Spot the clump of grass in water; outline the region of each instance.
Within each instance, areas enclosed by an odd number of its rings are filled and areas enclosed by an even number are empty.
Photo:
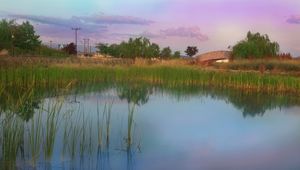
[[[17,158],[18,152],[21,149],[24,135],[24,125],[22,121],[17,116],[13,115],[7,115],[3,116],[5,117],[3,121],[2,122],[2,133],[1,133],[3,136],[1,140],[2,146],[2,156],[0,160],[1,164],[0,165],[1,169],[15,169],[15,163]],[[8,113],[6,114],[10,114],[12,113]]]
[[[112,112],[113,100],[111,103],[107,104],[104,105],[104,110],[103,108],[101,123],[100,121],[100,117],[99,104],[97,104],[97,119],[98,143],[98,151],[101,151],[103,147],[104,142],[103,141],[103,135],[105,138],[105,143],[106,149],[109,149],[110,138],[110,134],[111,118]],[[105,131],[105,137],[104,134],[104,129]]]
[[[55,103],[51,105],[51,104],[48,105],[48,109],[46,111],[47,116],[46,123],[46,136],[44,150],[45,148],[44,155],[46,159],[47,160],[51,159],[53,152],[54,145],[57,132],[59,124],[59,120],[63,102],[61,99],[58,99]]]
[[[43,140],[43,135],[42,114],[43,110],[41,109],[40,108],[37,114],[36,112],[36,116],[31,120],[31,124],[30,127],[28,134],[29,138],[29,145],[31,153],[31,160],[33,167],[36,167],[37,159],[39,158],[40,154],[41,145]]]
[[[75,154],[77,149],[77,143],[80,135],[79,130],[77,125],[79,124],[79,117],[74,121],[72,118],[75,113],[74,109],[73,111],[70,111],[68,115],[67,113],[64,118],[65,118],[64,124],[65,123],[64,129],[63,144],[63,156],[65,156],[67,150],[72,160],[75,158]]]
[[[82,111],[79,107],[77,112],[72,111],[70,115],[66,115],[65,120],[64,132],[63,143],[63,156],[65,156],[67,150],[72,161],[76,158],[77,149],[79,149],[79,154],[81,158],[82,158],[87,151],[88,150],[90,154],[92,151],[92,131],[91,122],[89,128],[88,128],[87,124],[88,122],[85,117],[84,111]],[[78,117],[73,117],[75,115]]]

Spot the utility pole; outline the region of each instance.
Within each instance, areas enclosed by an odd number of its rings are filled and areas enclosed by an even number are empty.
[[[76,51],[76,55],[77,53],[77,43],[78,31],[82,29],[78,27],[73,28],[71,29],[75,31],[75,41]]]
[[[82,40],[84,40],[84,55],[88,55],[89,53],[89,39],[87,38]]]

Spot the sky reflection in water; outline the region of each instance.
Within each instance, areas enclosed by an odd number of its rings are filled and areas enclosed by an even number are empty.
[[[268,108],[264,107],[263,111],[248,115],[243,108],[252,106],[240,105],[231,101],[244,101],[242,100],[231,100],[228,95],[178,95],[157,90],[143,91],[147,94],[139,93],[135,94],[129,89],[113,89],[102,92],[77,95],[74,103],[74,95],[69,96],[63,105],[62,111],[72,109],[77,111],[73,118],[61,120],[55,141],[53,154],[51,160],[45,161],[42,153],[36,166],[39,169],[131,169],[300,169],[300,136],[299,132],[300,126],[300,108],[296,104],[280,108],[282,106]],[[87,124],[87,131],[92,135],[86,134],[86,141],[91,143],[91,153],[89,154],[88,143],[84,154],[80,156],[80,136],[78,137],[76,155],[72,160],[69,154],[62,155],[63,146],[64,126],[67,121],[76,121],[79,128],[82,124]],[[103,111],[113,100],[111,116],[109,123],[109,147],[102,146],[100,150],[97,146],[97,127],[98,113],[102,122],[108,117],[102,117]],[[26,154],[28,149],[25,141],[25,158],[17,158],[18,167],[33,168],[30,163],[30,154]],[[128,124],[131,119],[133,123],[131,131],[132,139],[128,145]],[[132,107],[134,110],[133,115],[130,119],[128,113]],[[53,98],[44,100],[44,104],[56,99]],[[84,119],[76,117],[84,115]],[[97,113],[97,108],[101,111]],[[252,101],[248,95],[249,101]],[[93,129],[90,133],[89,129]]]

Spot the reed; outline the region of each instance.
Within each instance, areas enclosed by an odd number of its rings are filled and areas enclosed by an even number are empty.
[[[166,84],[170,86],[183,85],[205,86],[222,87],[222,88],[227,87],[245,90],[277,92],[282,93],[290,92],[300,94],[300,77],[283,75],[263,74],[252,72],[222,71],[208,70],[204,70],[194,67],[189,66],[181,67],[163,66],[119,67],[106,67],[101,67],[82,68],[74,67],[57,67],[43,68],[39,67],[29,68],[19,68],[12,70],[8,69],[0,70],[0,80],[4,85],[6,87],[15,87],[20,88],[30,86],[25,83],[34,81],[34,88],[41,89],[52,89],[52,91],[64,93],[62,89],[72,82],[72,87],[79,86],[84,84],[103,83],[120,83],[143,82],[157,85]]]
[[[28,133],[29,139],[29,146],[31,154],[31,160],[33,167],[36,167],[37,159],[38,159],[40,155],[40,151],[43,139],[43,131],[42,118],[42,114],[43,110],[41,109],[40,108],[38,112],[35,116],[31,121],[30,126]]]
[[[2,148],[1,147],[2,152],[0,161],[0,165],[1,169],[15,169],[15,163],[17,159],[18,153],[21,149],[23,144],[24,138],[23,140],[24,134],[24,123],[18,117],[14,115],[13,116],[7,115],[9,116],[4,116],[2,124],[2,133],[1,131],[2,136],[1,140]]]
[[[44,151],[44,155],[46,160],[50,160],[52,156],[53,152],[54,145],[56,137],[56,135],[59,125],[60,115],[63,103],[64,102],[59,99],[53,104],[51,103],[48,104],[48,108],[46,111],[46,121],[45,134]]]
[[[133,138],[132,134],[133,128],[134,118],[135,104],[132,104],[128,103],[128,112],[127,133],[126,143],[127,145],[127,151],[131,149],[132,143],[132,136]]]

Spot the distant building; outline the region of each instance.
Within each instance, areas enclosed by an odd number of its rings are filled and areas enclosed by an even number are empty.
[[[227,63],[229,62],[231,58],[231,54],[233,54],[229,51],[212,51],[214,52],[210,52],[206,53],[196,56],[197,63],[199,64],[203,64],[205,65],[210,64],[215,62],[220,63]]]

